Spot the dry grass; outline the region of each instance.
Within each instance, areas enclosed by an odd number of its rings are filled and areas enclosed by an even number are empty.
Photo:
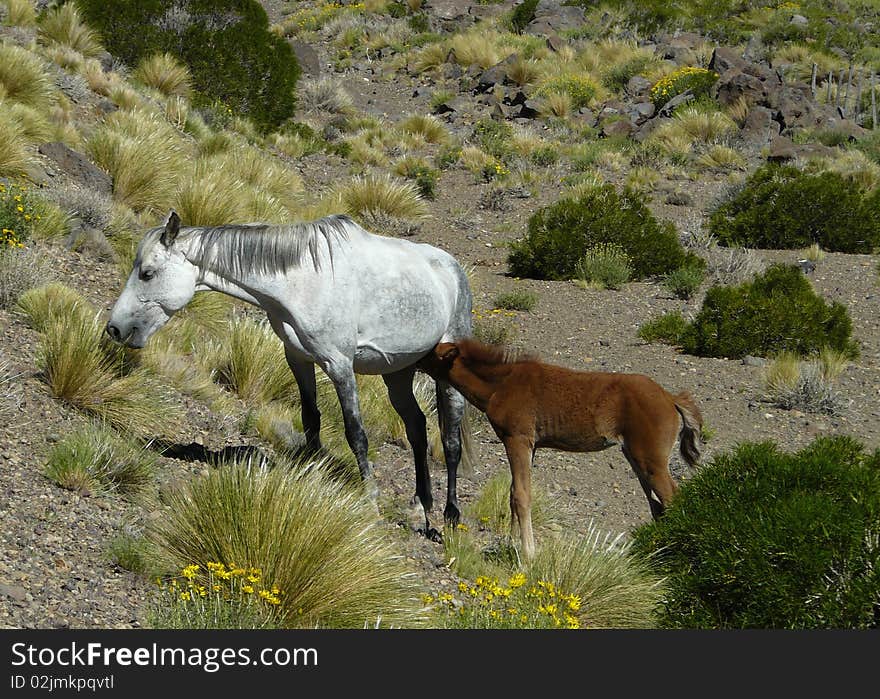
[[[849,363],[847,357],[838,351],[826,348],[816,356],[806,360],[791,352],[782,352],[766,367],[764,377],[765,385],[771,401],[778,407],[785,409],[798,409],[808,412],[835,413],[839,406],[839,398],[834,389],[834,383],[840,374],[845,370]]]
[[[188,68],[172,55],[167,53],[153,55],[142,60],[132,75],[135,80],[150,88],[157,90],[165,96],[174,96],[188,98],[191,92],[191,78]]]
[[[298,104],[301,110],[307,112],[321,112],[333,114],[347,114],[353,109],[353,102],[351,97],[340,84],[337,80],[330,78],[318,78],[316,79],[305,79],[300,82],[297,88]]]
[[[38,36],[41,42],[48,45],[55,44],[72,49],[87,57],[95,57],[103,50],[97,34],[83,22],[75,3],[67,3],[61,6],[48,10],[41,18],[39,23]]]
[[[133,440],[122,436],[101,423],[92,423],[66,436],[51,449],[44,474],[62,488],[88,493],[116,492],[125,495],[134,495],[142,491],[153,482],[153,475],[158,459],[155,454]]]
[[[386,173],[379,173],[357,177],[340,188],[341,198],[347,213],[368,221],[385,216],[402,219],[418,219],[427,216],[428,212],[427,206],[412,183],[394,178]]]
[[[325,463],[280,463],[274,465],[226,464],[203,478],[185,483],[166,493],[167,516],[153,521],[146,534],[168,570],[179,570],[190,564],[224,563],[259,568],[264,579],[278,586],[283,625],[294,627],[346,627],[419,625],[424,620],[415,579],[405,566],[403,557],[391,545],[386,531],[378,526],[374,508],[357,492],[333,480]]]
[[[26,171],[33,161],[34,157],[28,147],[29,142],[20,124],[0,119],[0,176],[7,176],[17,177]]]
[[[483,484],[477,497],[467,508],[467,515],[482,526],[487,526],[500,535],[511,533],[511,519],[510,500],[511,478],[509,471],[504,470],[494,474]],[[539,484],[533,478],[532,485],[532,524],[536,529],[553,522],[555,518],[551,510],[547,496]]]
[[[32,27],[36,22],[36,11],[32,0],[5,0],[6,8],[6,15],[4,23],[11,26],[26,27]]]
[[[29,325],[40,333],[44,332],[50,322],[57,317],[70,317],[76,315],[83,315],[81,308],[86,303],[81,295],[61,283],[52,282],[26,291],[19,296],[17,303],[18,308],[25,316]]]
[[[53,276],[50,264],[40,252],[32,248],[23,249],[0,246],[0,308],[9,309],[13,307],[20,296],[29,290],[43,284]]]
[[[12,44],[0,44],[0,93],[5,99],[23,104],[45,113],[55,99],[56,91],[52,77],[47,73],[42,62],[35,54]]]
[[[483,69],[487,69],[500,61],[503,57],[496,42],[497,34],[478,29],[454,35],[449,43],[449,48],[452,52],[457,63],[466,68],[472,65],[476,65]]]
[[[186,160],[189,154],[187,146],[178,133],[165,119],[151,111],[134,109],[130,111],[117,111],[110,115],[88,140],[87,149],[95,162],[113,177],[113,194],[115,199],[137,211],[168,211],[179,182],[186,171]]]
[[[736,150],[727,146],[715,144],[696,158],[696,163],[702,167],[712,170],[720,171],[739,170],[744,170],[746,166],[745,158]]]
[[[406,134],[417,134],[421,136],[425,142],[435,144],[442,144],[448,142],[449,135],[445,127],[441,121],[432,115],[410,115],[397,126],[398,130]]]

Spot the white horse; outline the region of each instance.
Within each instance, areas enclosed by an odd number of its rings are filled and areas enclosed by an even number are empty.
[[[320,449],[320,416],[316,399],[315,363],[333,381],[344,417],[345,433],[370,496],[376,497],[377,490],[368,458],[368,442],[360,415],[355,373],[383,375],[392,405],[403,420],[415,460],[416,492],[413,502],[424,507],[426,535],[435,535],[427,518],[433,503],[427,459],[426,419],[411,391],[416,362],[438,344],[470,335],[472,296],[465,272],[452,256],[430,245],[371,234],[346,216],[329,216],[313,222],[290,225],[251,224],[180,228],[180,217],[172,210],[164,225],[148,231],[141,242],[127,283],[111,312],[105,331],[115,340],[138,349],[178,311],[187,305],[197,291],[216,290],[263,308],[284,349],[301,394],[302,420],[308,448]],[[456,488],[457,467],[461,458],[461,424],[465,406],[464,397],[444,382],[436,383],[437,408],[448,475],[445,520],[455,523],[459,518]]]

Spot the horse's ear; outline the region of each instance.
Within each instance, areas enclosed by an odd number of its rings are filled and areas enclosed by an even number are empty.
[[[172,209],[169,213],[165,223],[165,226],[160,238],[160,242],[167,248],[171,246],[177,237],[180,229],[180,216]]]
[[[444,349],[439,352],[439,358],[441,361],[451,363],[455,358],[459,356],[459,349],[456,345],[452,344],[448,348]]]

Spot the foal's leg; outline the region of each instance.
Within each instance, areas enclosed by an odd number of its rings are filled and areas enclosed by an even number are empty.
[[[532,443],[527,439],[520,437],[508,437],[503,440],[511,468],[512,480],[510,499],[511,513],[511,525],[513,531],[514,523],[518,523],[524,558],[529,561],[534,557],[535,549],[535,543],[531,520],[531,491],[530,476],[533,448]]]
[[[662,448],[654,447],[631,446],[624,442],[622,449],[624,454],[638,478],[649,504],[653,518],[657,519],[663,515],[666,507],[678,488],[669,471],[668,466],[669,453],[672,447],[664,454]],[[659,501],[655,500],[651,493],[656,494]]]
[[[378,496],[378,489],[374,479],[372,465],[368,459],[368,439],[361,418],[355,376],[351,364],[343,361],[328,363],[322,367],[333,383],[342,409],[343,415],[346,439],[356,459],[360,473],[368,495],[375,501]]]
[[[460,521],[460,513],[457,497],[457,472],[462,454],[462,445],[461,426],[466,406],[464,397],[447,383],[438,381],[436,385],[436,392],[438,415],[445,460],[447,469],[447,500],[444,512],[444,519],[453,526]]]
[[[404,422],[407,438],[412,448],[415,466],[416,490],[413,503],[418,501],[421,505],[425,519],[425,536],[432,536],[428,515],[433,505],[430,480],[430,474],[427,461],[427,438],[426,419],[412,391],[412,382],[416,367],[412,366],[396,372],[383,375],[391,403]]]
[[[300,395],[302,424],[306,439],[306,452],[317,452],[321,450],[320,431],[320,413],[317,403],[317,393],[314,363],[301,361],[293,357],[290,352],[286,352],[287,362],[293,373],[297,383]]]

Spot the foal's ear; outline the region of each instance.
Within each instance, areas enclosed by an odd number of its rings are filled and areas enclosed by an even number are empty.
[[[444,362],[452,363],[455,358],[459,356],[459,350],[457,346],[453,344],[447,348],[439,351],[438,355],[440,360]]]
[[[167,248],[171,246],[177,237],[180,229],[180,216],[172,209],[169,213],[165,223],[165,226],[160,238],[160,242]]]

